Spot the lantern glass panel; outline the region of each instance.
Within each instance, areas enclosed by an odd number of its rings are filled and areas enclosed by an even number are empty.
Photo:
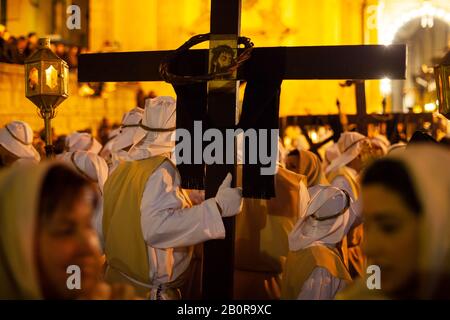
[[[62,67],[64,71],[64,76],[62,80],[64,85],[64,90],[63,94],[69,95],[68,94],[69,88],[69,69],[63,65]]]
[[[31,67],[28,74],[28,89],[33,92],[35,92],[39,90],[39,72],[38,68],[34,67]]]
[[[45,71],[45,85],[51,89],[49,90],[55,90],[58,86],[58,72],[53,65],[50,65]]]
[[[59,73],[60,66],[58,62],[52,61],[44,61],[43,66],[43,71],[42,69],[43,75],[43,84],[42,82],[43,89],[43,93],[48,94],[60,94],[61,89]]]

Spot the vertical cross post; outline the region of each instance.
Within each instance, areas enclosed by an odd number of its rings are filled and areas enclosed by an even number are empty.
[[[232,299],[233,293],[234,251],[234,233],[235,219],[234,218],[224,218],[224,222],[226,234],[226,239],[209,241],[204,244],[204,250],[202,292],[204,299]],[[221,129],[231,128],[235,126],[237,98],[237,84],[230,90],[225,91],[214,89],[210,82],[208,85],[208,119],[210,127]],[[211,19],[210,30],[212,37],[223,35],[233,35],[236,40],[237,46],[237,38],[240,32],[240,20],[241,0],[211,0]],[[220,185],[227,173],[231,172],[233,176],[233,182],[235,185],[235,165],[224,165],[214,164],[206,167],[206,187],[205,194],[206,198],[214,197]]]
[[[362,134],[367,135],[368,131],[366,119],[367,119],[366,99],[365,86],[365,81],[363,80],[361,81],[356,81],[355,86],[356,95],[357,117],[357,125],[358,131]]]

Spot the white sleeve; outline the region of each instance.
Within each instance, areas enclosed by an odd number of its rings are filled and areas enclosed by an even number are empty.
[[[305,282],[296,300],[329,300],[334,299],[335,295],[346,286],[346,282],[343,280],[335,277],[330,274],[326,268],[316,267],[313,271],[309,277]]]
[[[179,186],[180,180],[178,173],[174,167],[168,162],[164,162],[151,176],[147,181],[140,206],[141,212],[141,224],[144,238],[147,244],[152,247],[162,249],[182,247],[193,245],[212,239],[221,239],[225,237],[225,231],[222,219],[216,203],[213,198],[209,199],[198,205],[188,208],[188,204],[184,197]]]
[[[103,197],[100,197],[99,202],[96,209],[95,210],[93,216],[93,226],[97,234],[100,246],[101,252],[103,255],[104,251],[104,246],[105,248],[103,233],[102,225],[103,213]]]

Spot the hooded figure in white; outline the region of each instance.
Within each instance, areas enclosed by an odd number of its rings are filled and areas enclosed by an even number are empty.
[[[26,123],[22,121],[14,121],[7,124],[2,128],[0,130],[0,166],[10,164],[13,160],[15,163],[22,162],[20,163],[33,162],[35,163],[40,161],[40,156],[36,149],[32,146],[33,138],[33,132],[30,126]]]
[[[352,201],[348,193],[338,188],[324,185],[316,185],[310,189],[311,196],[306,213],[297,223],[289,236],[289,246],[290,252],[288,256],[283,280],[282,299],[317,300],[324,300],[333,299],[337,292],[344,288],[351,278],[337,245],[342,241],[357,217],[357,211],[352,208]]]
[[[95,183],[98,185],[100,193],[103,193],[103,187],[105,183],[108,176],[108,168],[106,164],[105,160],[98,155],[91,152],[83,151],[75,151],[71,152],[67,152],[63,154],[58,158],[66,162],[71,164],[76,170],[80,174],[90,181]]]
[[[130,161],[122,162],[110,176],[105,186],[103,227],[108,265],[106,276],[110,273],[133,285],[138,291],[148,295],[152,299],[180,299],[179,289],[182,285],[184,276],[189,268],[193,251],[193,245],[212,239],[220,239],[226,237],[222,218],[238,214],[242,204],[241,189],[231,187],[231,174],[227,176],[219,189],[215,198],[211,198],[196,206],[191,206],[189,199],[180,187],[181,180],[178,171],[170,160],[175,144],[173,137],[175,133],[176,103],[172,97],[161,97],[147,100],[141,127],[135,138],[136,143],[129,150]],[[147,252],[148,269],[141,264],[133,265],[123,257],[131,246],[141,245],[141,243],[124,243],[125,248],[121,256],[108,257],[108,243],[115,240],[107,237],[123,237],[123,227],[116,228],[117,232],[111,231],[111,227],[105,224],[114,208],[121,205],[117,200],[116,194],[122,194],[146,173],[139,171],[132,171],[135,178],[121,186],[113,185],[119,176],[125,172],[125,180],[129,177],[128,167],[136,167],[160,158],[164,159],[151,173],[143,188],[142,196],[134,195],[140,202],[138,209],[141,235]],[[145,267],[149,274],[138,273],[140,267]],[[122,202],[127,202],[133,195],[127,198],[121,197]],[[111,210],[108,201],[114,202]]]
[[[98,154],[102,148],[102,146],[92,135],[88,133],[83,133],[75,132],[66,137],[65,146],[66,144],[66,151],[70,152],[73,151],[88,151],[93,153]]]
[[[386,136],[379,134],[377,135],[371,139],[372,146],[376,149],[380,150],[381,156],[385,156],[388,152],[389,148],[391,145],[390,141],[388,140]]]
[[[360,192],[359,175],[364,165],[368,163],[367,159],[371,154],[370,140],[365,136],[356,132],[346,132],[341,134],[337,144],[339,150],[339,154],[330,164],[326,170],[327,178],[331,185],[346,191],[354,202],[358,201]],[[362,252],[361,246],[363,237],[363,227],[360,225],[350,230],[345,241],[347,243],[348,253],[345,253],[346,259],[348,255],[350,272],[353,277],[364,275],[365,262],[365,257]]]
[[[111,156],[110,175],[121,161],[128,161],[132,160],[130,157],[128,152],[130,148],[142,138],[140,127],[144,111],[143,109],[137,107],[124,114],[121,125],[120,130],[118,134],[113,140],[111,144]]]
[[[110,131],[108,135],[108,139],[106,143],[103,146],[99,153],[99,154],[107,163],[109,166],[112,162],[112,146],[115,139],[118,135],[120,132],[120,128],[116,128],[116,129]]]
[[[365,136],[356,132],[346,132],[341,134],[341,136],[337,143],[339,151],[338,155],[331,162],[326,171],[327,178],[331,184],[348,192],[353,200],[357,200],[358,196],[357,179],[359,172],[359,168],[356,169],[350,165],[356,159],[362,155],[365,144],[370,140]]]
[[[323,164],[323,171],[325,172],[327,168],[333,160],[337,158],[338,157],[340,153],[337,143],[334,143],[325,150],[325,154]]]

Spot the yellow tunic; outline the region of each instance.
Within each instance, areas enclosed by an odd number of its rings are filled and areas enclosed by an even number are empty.
[[[351,283],[351,277],[337,250],[329,248],[325,246],[320,245],[318,246],[313,246],[303,249],[294,252],[290,251],[287,258],[285,269],[283,276],[281,299],[296,300],[303,286],[314,270],[316,268],[320,267],[326,269],[333,277],[341,279]]]
[[[103,231],[105,243],[105,253],[108,266],[105,277],[109,283],[124,282],[133,285],[139,294],[146,295],[151,289],[140,286],[126,278],[123,274],[142,283],[150,284],[148,250],[142,233],[140,208],[142,196],[148,179],[152,174],[167,158],[161,156],[157,156],[142,160],[121,163],[117,169],[113,172],[106,182],[104,188],[104,200]]]

